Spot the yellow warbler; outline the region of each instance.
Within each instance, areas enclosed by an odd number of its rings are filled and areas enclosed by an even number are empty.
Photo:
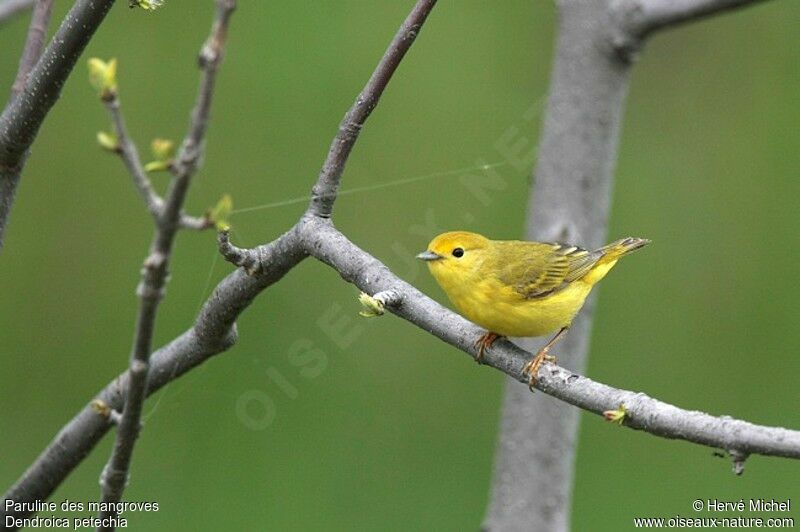
[[[531,337],[559,331],[523,369],[532,386],[542,362],[556,360],[547,352],[564,334],[595,284],[601,280],[622,256],[649,244],[649,239],[627,238],[619,240],[593,251],[566,244],[517,241],[495,241],[475,233],[455,231],[441,234],[433,239],[425,252],[418,254],[417,258],[427,261],[431,273],[455,305],[467,318],[489,330],[476,341],[479,363],[484,352],[499,336]]]

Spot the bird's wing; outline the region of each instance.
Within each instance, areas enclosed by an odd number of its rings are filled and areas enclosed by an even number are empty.
[[[567,284],[586,275],[602,256],[602,252],[597,251],[591,252],[576,246],[561,244],[550,244],[531,242],[515,242],[510,246],[501,246],[498,255],[499,264],[496,265],[497,277],[500,282],[509,286],[526,299],[533,299],[547,295],[562,288]]]

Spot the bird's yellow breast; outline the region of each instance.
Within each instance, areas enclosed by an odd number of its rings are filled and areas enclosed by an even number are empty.
[[[526,337],[541,336],[569,325],[576,314],[580,309],[591,289],[590,285],[580,282],[576,282],[553,294],[540,298],[526,300],[507,286],[502,285],[494,279],[485,279],[465,291],[462,286],[453,285],[444,289],[450,299],[464,316],[489,330],[505,336]]]

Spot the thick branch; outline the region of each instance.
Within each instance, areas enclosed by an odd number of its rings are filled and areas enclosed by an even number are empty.
[[[30,9],[38,0],[5,0],[0,3],[0,24],[4,23],[11,18],[25,10]]]
[[[401,26],[372,75],[352,106],[343,118],[312,192],[312,200],[309,206],[309,212],[321,217],[330,217],[345,165],[363,125],[377,104],[384,90],[398,66],[418,35],[428,15],[436,4],[436,0],[419,0]]]
[[[28,77],[22,92],[7,106],[0,117],[0,248],[2,248],[5,231],[27,153],[46,115],[58,99],[62,87],[84,48],[105,17],[114,0],[77,0],[65,18],[49,45]]]
[[[140,429],[141,413],[146,396],[150,356],[158,306],[163,297],[169,273],[169,263],[175,237],[180,226],[181,212],[203,140],[211,104],[215,76],[222,54],[229,19],[235,7],[235,0],[217,0],[217,10],[210,36],[202,50],[200,64],[204,74],[189,131],[175,166],[172,185],[163,209],[156,221],[157,226],[149,254],[144,263],[142,278],[137,291],[140,301],[135,337],[131,355],[126,398],[113,451],[101,477],[102,501],[108,503],[120,502],[127,483],[132,455]],[[104,520],[117,516],[117,511],[101,511],[100,518]],[[99,527],[104,530],[113,530],[114,526]],[[116,125],[124,130],[124,126],[120,120]],[[135,150],[131,155],[138,162]],[[121,115],[117,112],[115,118],[119,120]],[[142,177],[134,175],[137,182]],[[144,174],[145,185],[149,182]],[[131,171],[139,171],[138,166]]]
[[[680,439],[744,455],[759,454],[800,459],[800,431],[761,426],[723,416],[717,417],[701,412],[684,410],[651,398],[643,394],[614,388],[593,381],[556,365],[544,365],[537,377],[535,387],[545,393],[585,410],[601,415],[604,411],[617,409],[622,403],[626,408],[625,426],[667,438]],[[482,335],[485,331],[458,315],[446,309],[394,275],[386,266],[351,242],[327,220],[307,218],[301,227],[302,239],[308,253],[334,268],[343,278],[368,294],[391,290],[403,296],[399,306],[386,306],[389,310],[470,355],[476,357],[475,339]],[[484,356],[482,362],[505,373],[516,380],[527,384],[528,378],[522,371],[523,366],[533,355],[508,341],[499,341]]]
[[[34,8],[26,40],[15,81],[12,87],[12,98],[17,96],[22,90],[29,74],[41,55],[52,11],[53,4],[53,0],[38,0]]]

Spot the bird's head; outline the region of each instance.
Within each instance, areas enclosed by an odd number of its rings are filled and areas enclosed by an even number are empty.
[[[426,261],[432,274],[440,283],[446,279],[453,281],[464,278],[476,272],[485,259],[491,241],[484,236],[474,233],[462,231],[454,231],[440,234],[429,243],[427,250],[417,255],[417,258]]]

